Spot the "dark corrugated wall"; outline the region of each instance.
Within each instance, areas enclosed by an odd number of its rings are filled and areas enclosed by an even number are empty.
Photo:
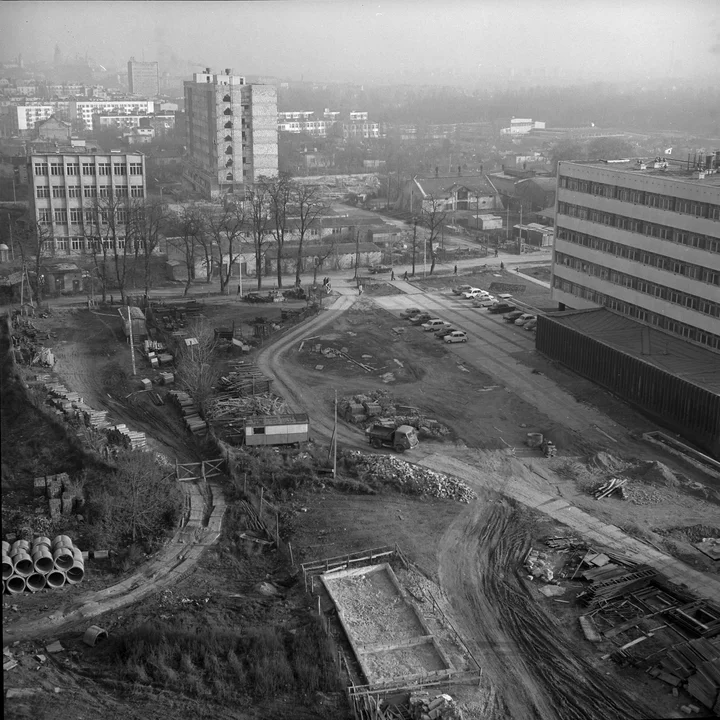
[[[537,322],[536,349],[581,375],[601,385],[650,416],[660,424],[671,429],[716,457],[720,459],[720,396],[697,386],[632,356],[615,349],[543,315],[538,315]]]

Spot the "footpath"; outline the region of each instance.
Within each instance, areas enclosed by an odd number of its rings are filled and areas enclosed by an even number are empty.
[[[720,595],[720,579],[695,570],[686,564],[626,534],[616,526],[605,523],[569,503],[565,500],[512,480],[481,473],[472,465],[445,455],[433,454],[419,461],[419,464],[439,472],[452,473],[465,480],[473,489],[492,489],[512,498],[524,505],[535,509],[566,525],[588,540],[622,554],[640,564],[645,564],[655,569],[674,583],[685,586],[698,597],[716,602]]]

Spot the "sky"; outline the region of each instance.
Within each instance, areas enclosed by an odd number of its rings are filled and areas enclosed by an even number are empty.
[[[217,71],[231,66],[237,74],[278,76],[286,79],[337,82],[454,84],[508,73],[511,67],[517,75],[539,67],[568,76],[615,80],[641,76],[667,76],[671,68],[689,78],[720,72],[720,0],[408,0],[313,0],[238,2],[182,2],[25,1],[0,3],[0,55],[6,62],[21,52],[25,60],[51,60],[56,42],[66,56],[88,55],[107,68],[119,68],[131,58],[160,61],[161,70],[170,70],[171,60],[196,63],[196,69],[181,65],[188,73],[208,66]]]

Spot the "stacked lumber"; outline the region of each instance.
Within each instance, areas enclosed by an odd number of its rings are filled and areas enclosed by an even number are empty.
[[[647,586],[657,574],[656,570],[642,564],[632,571],[622,570],[620,574],[609,576],[609,572],[615,570],[606,566],[597,569],[597,573],[590,588],[578,596],[586,606],[593,606],[605,603],[613,599]]]
[[[147,354],[151,351],[157,352],[161,352],[166,350],[166,346],[161,342],[147,339],[144,342],[144,349]]]
[[[159,376],[161,384],[166,385],[174,383],[175,378],[173,373],[167,372],[160,372]]]
[[[94,410],[88,407],[83,413],[86,425],[98,429],[104,429],[110,426],[110,424],[107,419],[108,410]]]
[[[182,391],[172,390],[169,394],[180,409],[185,425],[192,434],[201,434],[208,431],[208,424],[200,415],[199,410],[190,395]]]
[[[145,433],[131,430],[124,424],[118,424],[109,428],[106,432],[109,440],[112,444],[119,445],[132,450],[147,448],[147,442]]]
[[[412,720],[451,720],[462,717],[462,714],[453,698],[447,694],[443,694],[432,697],[429,692],[425,691],[411,693],[408,703]]]
[[[250,364],[236,363],[233,370],[226,376],[222,376],[218,382],[218,386],[224,393],[236,396],[246,396],[259,395],[269,393],[271,382],[260,370],[256,365]]]
[[[705,600],[697,600],[667,611],[674,622],[688,632],[701,637],[713,637],[720,634],[720,607]]]

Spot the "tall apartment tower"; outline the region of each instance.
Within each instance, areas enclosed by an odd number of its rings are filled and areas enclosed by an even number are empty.
[[[277,177],[278,170],[277,92],[275,86],[244,83],[246,78],[232,74],[232,69],[226,69],[223,74],[212,74],[209,68],[203,73],[194,73],[192,81],[184,81],[188,160],[184,173],[186,180],[199,192],[208,198],[216,198],[228,193],[242,194],[261,177]]]
[[[553,264],[552,296],[562,308],[581,309],[607,307],[636,320],[720,352],[720,151],[702,158],[702,162],[676,164],[661,158],[650,161],[559,163],[556,202],[556,229]]]
[[[128,74],[129,90],[130,94],[151,98],[159,95],[160,86],[159,81],[159,67],[158,62],[138,62],[132,57],[128,63]]]
[[[90,254],[96,251],[98,243],[108,244],[109,240],[108,225],[112,223],[114,241],[123,243],[130,209],[146,197],[145,155],[138,153],[84,154],[53,154],[31,154],[28,159],[29,197],[30,211],[43,236],[43,254],[48,257]]]

